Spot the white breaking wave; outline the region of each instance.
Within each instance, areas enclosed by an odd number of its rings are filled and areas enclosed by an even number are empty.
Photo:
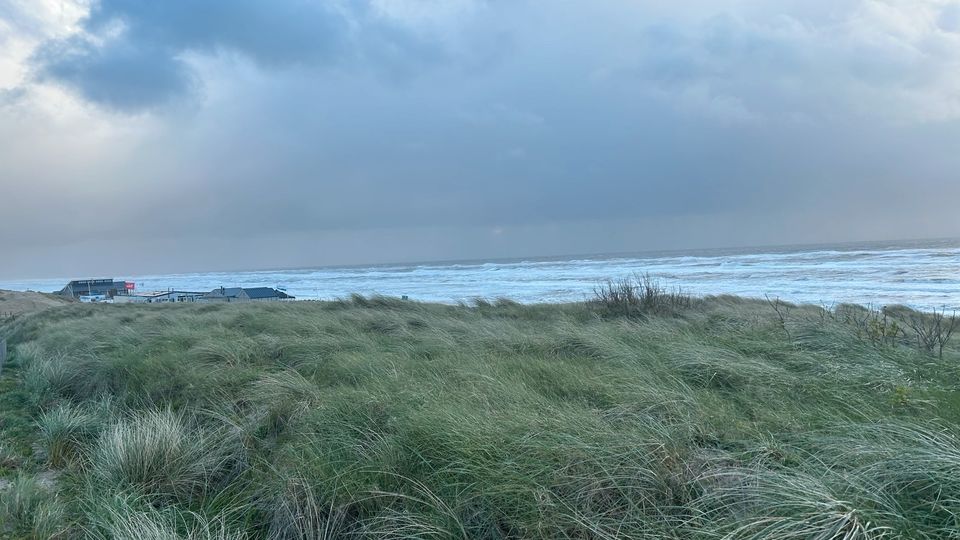
[[[921,309],[943,308],[960,310],[960,241],[928,241],[892,245],[868,244],[806,248],[764,249],[583,257],[556,259],[411,264],[262,271],[217,272],[142,276],[103,276],[135,281],[140,290],[209,290],[222,286],[279,286],[301,299],[333,299],[354,293],[405,296],[421,301],[451,303],[478,298],[506,297],[524,303],[553,303],[585,300],[599,282],[636,273],[649,273],[666,285],[699,295],[729,294],[760,298],[769,295],[796,302],[820,304],[849,303],[880,305],[904,304]],[[0,283],[0,289],[58,291],[70,278]]]

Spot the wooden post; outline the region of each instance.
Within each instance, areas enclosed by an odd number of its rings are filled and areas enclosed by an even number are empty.
[[[5,339],[0,339],[0,374],[2,374],[3,368],[5,363],[7,352],[7,345]]]

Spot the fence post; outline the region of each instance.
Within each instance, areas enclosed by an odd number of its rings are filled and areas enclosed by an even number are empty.
[[[7,345],[5,339],[0,339],[0,374],[2,374],[3,369],[5,362],[7,354]]]

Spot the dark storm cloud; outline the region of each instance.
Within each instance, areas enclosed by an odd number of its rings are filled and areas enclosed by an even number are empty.
[[[186,94],[196,87],[195,77],[188,67],[175,56],[176,51],[156,44],[122,38],[113,40],[109,46],[99,46],[86,38],[72,37],[65,40],[48,44],[37,54],[36,59],[41,66],[39,75],[44,79],[57,81],[79,92],[85,99],[125,111],[135,111],[159,105]]]
[[[0,112],[0,199],[14,202],[0,212],[0,246],[46,261],[63,249],[64,259],[93,268],[102,257],[135,271],[183,268],[266,266],[397,259],[440,259],[738,244],[960,234],[952,207],[959,198],[960,141],[960,2],[935,0],[691,0],[683,3],[439,0],[300,1],[100,0],[77,25],[40,41],[26,61],[27,82]]]
[[[264,2],[256,0],[168,0],[161,2],[141,0],[101,0],[95,3],[84,25],[88,32],[101,34],[122,23],[124,31],[138,40],[163,45],[173,51],[194,50],[213,52],[220,48],[235,49],[265,65],[283,65],[302,62],[309,63],[328,61],[342,49],[348,30],[348,14],[336,9],[333,3],[308,0],[288,0],[276,2]]]
[[[373,14],[365,2],[320,2],[312,0],[287,0],[272,2],[253,0],[166,0],[159,2],[136,0],[100,0],[93,3],[89,14],[82,23],[86,34],[47,43],[34,58],[40,76],[73,88],[90,101],[125,111],[133,111],[162,104],[190,93],[194,88],[194,75],[182,58],[189,54],[238,54],[267,69],[299,66],[312,67],[361,62],[379,64],[388,76],[403,77],[414,66],[439,60],[443,54],[436,46]]]

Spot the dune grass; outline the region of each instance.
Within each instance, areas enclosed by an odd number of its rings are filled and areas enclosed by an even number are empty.
[[[25,317],[0,330],[16,348],[0,383],[0,490],[0,538],[295,539],[320,538],[609,538],[778,539],[959,538],[960,531],[960,355],[952,342],[935,352],[919,348],[901,328],[894,333],[848,306],[833,310],[724,297],[697,299],[641,291],[625,309],[616,298],[585,304],[523,306],[507,301],[479,301],[470,306],[429,305],[391,299],[355,297],[341,302],[230,305],[114,306],[73,305]]]

